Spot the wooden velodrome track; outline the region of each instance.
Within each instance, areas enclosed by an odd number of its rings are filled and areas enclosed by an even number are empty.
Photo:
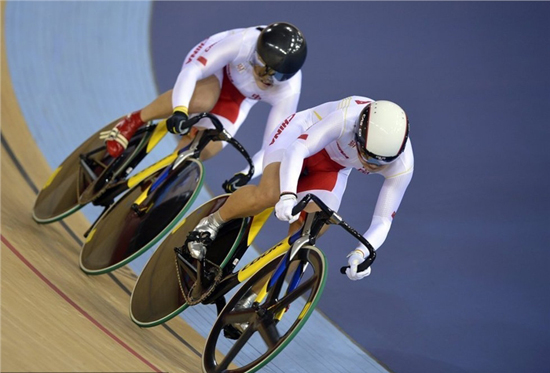
[[[366,95],[401,97],[415,119],[419,171],[407,195],[402,218],[380,260],[376,276],[358,285],[340,277],[341,289],[325,290],[326,311],[396,371],[429,373],[548,372],[549,321],[548,274],[548,181],[546,152],[548,126],[544,126],[544,99],[548,90],[547,16],[550,9],[539,4],[482,4],[433,6],[418,3],[407,5],[322,3],[312,8],[304,2],[285,7],[273,3],[262,6],[197,2],[194,11],[183,10],[186,19],[200,20],[203,14],[216,14],[214,25],[248,25],[292,11],[291,20],[311,30],[310,99],[319,102],[340,89],[333,83],[326,92],[324,80],[314,76],[325,72],[323,64],[336,65],[342,53],[328,53],[330,43],[339,51],[342,35],[378,35],[374,48],[347,48],[346,62],[366,61],[380,72],[356,79],[365,70],[362,64],[351,65],[338,80],[343,88],[367,89]],[[129,294],[136,276],[126,267],[104,276],[86,276],[78,267],[81,238],[89,223],[80,212],[60,223],[42,226],[33,223],[30,212],[37,192],[65,152],[89,129],[84,126],[68,126],[74,118],[88,119],[90,128],[138,107],[157,94],[150,57],[167,44],[149,43],[149,24],[170,24],[179,29],[181,13],[167,1],[160,18],[153,17],[153,2],[27,2],[14,0],[2,3],[1,102],[2,145],[0,370],[44,372],[143,372],[148,371],[199,372],[203,338],[212,324],[206,316],[209,307],[193,307],[182,314],[193,329],[178,317],[163,326],[140,330],[128,317]],[[315,313],[294,341],[262,373],[305,372],[366,373],[368,363],[357,346],[339,332],[324,316]],[[333,23],[334,18],[349,20],[335,33],[327,34],[324,25]],[[117,64],[120,51],[143,63]],[[334,268],[343,260],[342,250],[332,250]],[[359,291],[368,303],[348,301]],[[389,46],[378,56],[371,55],[377,46]],[[202,317],[202,323],[192,323],[190,315]],[[198,30],[192,41],[208,34]],[[186,49],[196,45],[180,40]],[[389,75],[397,85],[387,84]]]
[[[175,318],[161,327],[142,329],[133,324],[128,316],[129,299],[136,277],[127,267],[105,276],[89,277],[80,270],[78,263],[82,234],[90,224],[81,214],[77,213],[61,222],[48,225],[38,225],[32,220],[31,211],[38,190],[46,181],[52,171],[37,148],[27,127],[13,92],[6,60],[4,34],[2,34],[1,109],[2,140],[1,163],[2,170],[1,191],[1,236],[2,244],[1,267],[1,371],[50,371],[54,372],[71,371],[147,372],[171,371],[200,372],[200,357],[204,339],[180,318]]]
[[[49,5],[2,2],[2,72],[1,122],[2,126],[2,188],[1,323],[1,371],[61,372],[66,371],[99,372],[139,372],[154,371],[201,372],[200,358],[205,339],[215,318],[214,307],[193,307],[164,325],[142,330],[129,320],[129,300],[140,266],[128,266],[103,276],[86,276],[78,266],[83,234],[88,229],[90,216],[79,212],[60,222],[41,226],[32,220],[32,208],[38,192],[52,173],[52,153],[65,157],[64,145],[72,144],[79,129],[86,133],[86,124],[63,133],[63,124],[78,113],[49,117],[49,113],[65,106],[51,103],[50,98],[73,99],[80,91],[66,92],[66,82],[76,78],[84,88],[96,83],[86,72],[97,64],[103,66],[102,57],[89,62],[87,71],[81,62],[94,57],[87,46],[94,45],[101,49],[97,43],[104,35],[98,36],[94,17],[100,17],[105,24],[126,17],[143,20],[150,14],[150,5],[112,5],[121,3],[96,3],[102,6],[80,5],[88,3],[53,3]],[[291,372],[387,372],[383,367],[320,312],[316,310],[289,349],[285,350],[261,371],[274,373]],[[74,58],[67,61],[56,55],[43,55],[42,50],[56,51],[65,41]],[[140,80],[132,88],[146,96],[156,91]],[[117,39],[134,46],[132,32],[123,29]],[[68,11],[74,15],[67,27],[53,27],[63,20]],[[249,250],[243,259],[244,264],[254,257],[254,252]],[[100,102],[118,102],[122,97],[116,95]],[[116,47],[111,48],[99,56],[110,56]],[[67,72],[67,80],[57,80]],[[114,74],[112,69],[102,76]],[[139,71],[147,74],[148,67]],[[88,38],[83,34],[93,31]],[[102,105],[102,111],[109,111]]]

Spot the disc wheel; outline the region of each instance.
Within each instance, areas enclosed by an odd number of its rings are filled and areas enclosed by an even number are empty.
[[[214,198],[197,208],[175,227],[155,251],[141,272],[133,289],[130,302],[130,315],[133,322],[142,327],[151,327],[164,323],[185,310],[188,306],[182,294],[182,289],[190,289],[194,284],[193,279],[182,271],[178,273],[174,248],[182,245],[186,240],[188,233],[193,230],[202,218],[218,210],[227,199],[229,195],[223,195]],[[249,219],[236,219],[224,225],[219,231],[216,239],[209,248],[206,255],[207,259],[223,268],[228,264],[248,229]],[[197,265],[193,261],[192,265]]]
[[[238,305],[253,294],[261,294],[261,290],[274,272],[279,261],[274,261],[262,268],[245,283],[231,299],[219,315],[212,328],[206,342],[202,358],[203,373],[247,373],[254,372],[263,367],[285,348],[303,326],[313,311],[322,293],[326,280],[326,260],[324,254],[315,246],[304,246],[287,265],[279,278],[263,298],[252,304]],[[241,333],[237,340],[230,340],[224,337],[224,330],[228,325],[240,327]],[[215,352],[220,351],[224,356]],[[285,255],[282,260],[287,260]]]
[[[80,266],[83,271],[89,274],[100,274],[109,272],[129,263],[154,245],[177,224],[195,200],[202,186],[203,180],[203,167],[201,162],[194,159],[185,160],[155,191],[150,191],[145,203],[140,204],[140,212],[135,211],[133,207],[138,197],[151,186],[155,178],[146,179],[131,189],[114,204],[97,223],[89,234],[80,254]]]
[[[114,159],[106,152],[104,141],[99,138],[100,132],[109,130],[115,126],[121,118],[119,118],[98,131],[71,153],[52,174],[38,195],[33,208],[33,219],[37,222],[43,224],[51,223],[62,219],[77,211],[103,192],[102,187],[96,188],[91,184],[98,183],[90,176],[90,172],[98,177],[107,172],[113,175],[114,171],[109,169]],[[142,146],[146,131],[135,136],[126,150],[123,157],[129,160],[136,149]],[[82,164],[82,157],[86,157],[88,170],[84,170]],[[129,162],[121,161],[116,167],[121,170]],[[104,186],[104,180],[98,180]]]

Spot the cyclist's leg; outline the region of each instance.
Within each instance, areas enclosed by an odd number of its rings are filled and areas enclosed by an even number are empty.
[[[194,92],[189,105],[189,114],[195,114],[210,111],[217,102],[220,95],[221,87],[220,73],[212,75],[197,82],[195,88]],[[169,90],[161,95],[142,110],[141,115],[142,119],[147,120],[166,118],[172,114],[173,110],[172,98],[173,90]],[[177,149],[183,148],[191,143],[195,136],[196,131],[192,131],[188,135],[182,136],[177,146]],[[210,143],[207,147],[211,147],[214,143]]]
[[[229,101],[221,98],[210,112],[217,116],[226,131],[230,136],[234,137],[247,116],[251,108],[258,101],[246,99],[241,102],[235,101]],[[188,145],[195,137],[198,129],[213,129],[215,128],[209,119],[205,118],[200,121],[196,124],[188,135],[182,137],[178,146],[178,150]],[[212,141],[201,151],[200,159],[204,161],[213,157],[227,145],[227,142],[217,141]],[[238,113],[236,119],[233,123],[230,119],[235,119],[230,113]],[[223,91],[222,95],[228,96]]]
[[[259,213],[267,208],[275,206],[279,199],[280,193],[280,166],[284,151],[288,145],[302,133],[302,128],[298,125],[294,126],[288,125],[283,133],[275,132],[272,135],[274,140],[278,135],[278,141],[272,142],[265,152],[263,162],[263,172],[258,186],[251,185],[243,187],[236,191],[219,210],[221,218],[226,221],[237,218],[255,215]],[[297,118],[304,114],[295,114]]]
[[[113,130],[111,135],[113,138],[107,138],[107,145],[109,153],[114,157],[118,157],[126,147],[125,143],[130,140],[136,131],[147,122],[152,120],[166,118],[172,114],[173,109],[172,100],[173,90],[168,90],[156,98],[146,106],[139,110],[135,111],[118,122],[116,126],[117,131]],[[220,92],[220,81],[214,74],[197,82],[190,103],[190,113],[197,113],[210,110],[214,105],[218,99]],[[191,138],[187,143],[193,139]]]
[[[229,79],[223,68],[215,74],[220,86],[215,102],[208,102],[209,107],[204,106],[198,111],[193,111],[199,107],[191,107],[191,113],[196,113],[206,111],[216,115],[220,120],[227,132],[228,132],[233,138],[248,115],[249,111],[258,101],[249,99],[242,95]],[[200,157],[203,161],[211,158],[221,151],[227,144],[226,142],[210,142],[202,152]],[[192,132],[188,135],[183,137],[177,148],[182,148],[190,143],[196,134]],[[208,120],[205,119],[194,126],[197,128],[214,128],[213,124]]]
[[[211,141],[202,151],[200,157],[200,161],[204,161],[213,157],[223,149],[223,142],[215,142]],[[197,134],[197,130],[192,130],[188,134],[181,137],[176,147],[176,150],[181,149],[189,145],[193,140]]]
[[[265,165],[262,177],[258,186],[252,185],[245,186],[233,193],[223,206],[219,210],[221,218],[226,221],[236,218],[256,215],[267,208],[272,207],[276,204],[279,198],[280,190],[280,161],[274,161]],[[300,177],[298,185],[298,200],[308,193],[314,193],[326,203],[332,210],[337,211],[340,205],[342,196],[345,190],[349,173],[348,169],[318,172],[314,169],[310,169],[308,175]],[[306,212],[312,212],[315,207],[313,205],[306,207]],[[327,178],[332,178],[335,182],[328,184],[326,183]],[[291,230],[295,230],[299,224],[291,226]],[[269,156],[265,157],[269,160]]]
[[[220,92],[220,83],[218,79],[214,74],[197,82],[190,104],[189,113],[197,113],[209,111],[213,108],[218,99]],[[172,96],[173,90],[170,89],[159,96],[146,106],[141,109],[141,118],[144,123],[151,120],[161,119],[169,117],[173,113]]]
[[[143,122],[147,122],[147,121],[165,118],[171,115],[172,111],[172,90],[168,90],[160,95],[149,104],[141,109],[140,116]]]
[[[311,169],[307,176],[300,177],[298,185],[298,195],[297,200],[299,201],[308,194],[313,194],[320,198],[330,208],[334,211],[338,211],[346,187],[349,170],[344,170],[325,172],[317,172]],[[304,222],[305,216],[303,212],[299,219],[290,225],[289,230],[289,235],[293,234],[300,229]],[[304,210],[307,214],[321,210],[315,203],[309,203]],[[320,237],[328,228],[328,226],[324,226],[319,234]],[[327,185],[326,180],[333,179],[334,182]]]
[[[266,209],[275,205],[279,198],[279,178],[280,162],[274,162],[267,165],[264,169],[262,176],[258,185],[248,185],[240,188],[230,196],[224,205],[220,209],[220,215],[224,221],[228,221],[237,218],[256,215]]]
[[[228,100],[221,97],[211,112],[217,116],[223,125],[225,130],[233,137],[234,137],[247,116],[250,110],[258,101],[249,99],[245,99],[241,101]],[[227,142],[210,142],[201,154],[201,160],[206,160],[214,156],[228,144]],[[224,91],[228,84],[224,83],[221,95],[227,97],[228,93]],[[212,122],[208,122],[209,127],[213,128]],[[230,114],[235,112],[239,114],[236,116]]]

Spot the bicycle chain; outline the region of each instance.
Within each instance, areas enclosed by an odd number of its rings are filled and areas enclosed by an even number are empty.
[[[194,300],[188,296],[188,294],[184,291],[182,283],[179,265],[177,258],[177,254],[176,253],[175,258],[176,271],[178,279],[178,284],[182,295],[186,303],[191,306],[201,303],[211,295],[221,281],[223,272],[221,268],[216,272],[218,272],[214,280],[210,286],[208,291],[202,294],[200,298]],[[195,287],[196,282],[191,286],[189,293],[190,295]],[[219,268],[219,267],[209,260],[205,259],[208,262]]]

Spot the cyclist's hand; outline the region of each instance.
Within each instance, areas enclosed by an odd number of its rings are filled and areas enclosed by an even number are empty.
[[[275,214],[278,219],[282,221],[288,221],[290,224],[294,222],[298,219],[300,214],[292,216],[292,210],[297,201],[297,197],[294,193],[290,194],[286,193],[281,195],[279,200],[275,207]]]
[[[350,280],[355,281],[360,280],[370,275],[371,271],[371,267],[367,268],[367,270],[361,272],[357,272],[358,265],[364,262],[365,258],[363,251],[359,249],[357,249],[348,254],[348,262],[349,268],[346,269],[346,274]]]
[[[232,177],[228,180],[225,181],[222,186],[224,190],[228,193],[232,193],[234,192],[241,187],[245,185],[250,181],[250,177],[247,175],[243,173],[237,173]]]
[[[190,127],[187,122],[188,120],[188,116],[184,111],[175,110],[172,115],[167,119],[166,123],[168,131],[174,134],[184,135],[188,133],[190,129]]]

